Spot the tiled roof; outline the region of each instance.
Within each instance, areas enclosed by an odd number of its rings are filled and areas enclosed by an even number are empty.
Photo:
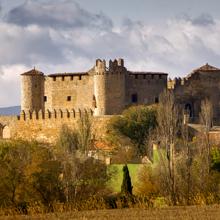
[[[193,72],[204,71],[204,72],[209,71],[220,71],[220,69],[219,69],[216,67],[212,66],[207,63],[206,64],[194,70],[193,71]]]
[[[196,69],[195,69],[185,77],[185,79],[189,79],[193,74],[194,76],[194,73],[201,72],[211,72],[220,71],[220,69],[219,69],[216,67],[212,66],[207,63],[206,64]]]
[[[110,144],[104,141],[95,141],[94,144],[94,148],[97,150],[112,151],[114,147],[115,146],[113,146]]]
[[[44,73],[38,70],[36,70],[35,68],[31,70],[23,73],[20,75],[44,75]]]

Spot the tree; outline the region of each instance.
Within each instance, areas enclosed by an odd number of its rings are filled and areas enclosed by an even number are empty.
[[[201,102],[201,103],[200,122],[202,126],[201,134],[202,134],[204,139],[203,146],[204,146],[203,150],[206,152],[203,154],[207,156],[204,158],[208,164],[208,169],[210,168],[211,164],[211,149],[209,135],[210,129],[211,131],[213,116],[213,107],[211,102],[207,99],[206,99]]]
[[[49,210],[53,210],[53,203],[58,201],[63,202],[65,201],[64,196],[62,184],[60,177],[60,175],[62,171],[61,162],[56,160],[46,160],[37,166],[38,170],[38,171],[33,172],[31,175],[31,179],[32,179],[31,183],[34,190],[40,200]]]
[[[220,149],[216,147],[217,148],[213,148],[211,152],[211,159],[212,157],[211,164],[211,168],[212,170],[216,170],[216,171],[220,172]]]
[[[22,198],[20,197],[25,197],[26,193],[22,193],[22,189],[24,188],[25,182],[25,169],[30,160],[29,149],[25,144],[25,142],[16,141],[18,142],[14,143],[16,142],[4,142],[0,143],[0,174],[1,172],[0,179],[0,206],[3,205],[13,206],[16,207],[19,202],[20,202]]]
[[[92,143],[92,119],[87,111],[85,111],[81,116],[81,117],[78,122],[77,126],[78,130],[78,142],[79,150],[82,152],[87,153]]]
[[[157,124],[156,119],[156,111],[154,107],[138,106],[133,106],[126,110],[122,113],[122,116],[116,116],[111,120],[110,125],[110,130],[113,130],[114,135],[121,135],[129,138],[137,149],[137,153],[140,157],[146,154],[146,141],[148,137],[150,132],[155,128]]]
[[[121,194],[127,196],[128,196],[132,195],[132,187],[133,189],[130,176],[128,167],[127,166],[126,164],[123,168],[123,181],[121,187]]]
[[[154,198],[158,196],[159,194],[159,190],[158,177],[154,169],[151,165],[146,165],[142,166],[138,173],[138,179],[137,186],[136,190],[138,195],[143,196],[147,196],[150,200],[150,198]]]
[[[74,130],[70,129],[67,125],[63,125],[61,128],[59,137],[56,145],[60,146],[62,148],[66,148],[64,149],[68,152],[72,152],[72,153],[79,149],[78,133]]]
[[[162,144],[160,145],[165,147],[166,155],[166,159],[165,163],[167,163],[168,173],[167,178],[165,179],[168,189],[170,189],[171,197],[173,203],[176,204],[177,200],[176,195],[176,189],[175,166],[175,150],[178,134],[180,130],[180,122],[179,111],[174,99],[174,95],[172,91],[168,90],[165,90],[160,96],[160,102],[158,108],[157,116],[158,128],[158,139],[161,143]],[[163,157],[160,158],[163,159]]]

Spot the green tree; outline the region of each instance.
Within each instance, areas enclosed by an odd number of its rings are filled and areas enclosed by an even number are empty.
[[[132,185],[130,176],[128,167],[127,166],[126,164],[123,168],[123,181],[121,187],[121,194],[127,196],[132,195],[132,191],[133,187]]]
[[[217,148],[213,148],[211,152],[211,168],[212,170],[216,170],[216,171],[220,172],[220,149],[216,147]]]
[[[137,154],[140,155],[145,155],[146,153],[146,142],[150,132],[155,129],[156,125],[157,125],[156,116],[156,111],[155,107],[137,106],[133,106],[123,112],[122,116],[116,116],[111,120],[110,125],[110,130],[112,130],[114,135],[122,135],[129,138],[137,149]]]

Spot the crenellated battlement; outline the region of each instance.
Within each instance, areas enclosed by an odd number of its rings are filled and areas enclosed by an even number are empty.
[[[98,75],[102,75],[107,74],[105,75],[112,74],[121,74],[125,69],[124,64],[124,60],[120,58],[118,59],[116,59],[113,61],[110,59],[108,63],[108,67],[107,68],[106,61],[104,60],[97,59],[96,61],[95,70],[95,74]]]
[[[87,72],[84,72],[80,73],[61,73],[51,74],[45,77],[45,80],[50,80],[55,83],[57,82],[66,81],[80,81],[86,79],[88,77],[88,73]]]
[[[185,78],[175,77],[173,80],[169,78],[167,84],[168,89],[176,89],[177,87],[182,86],[186,83],[187,79]]]
[[[92,109],[64,109],[66,110],[59,109],[55,109],[51,111],[47,109],[44,113],[41,109],[39,112],[33,111],[24,111],[23,109],[18,117],[18,120],[24,121],[35,120],[48,120],[53,119],[57,120],[74,119],[79,119],[83,117],[83,115],[88,114],[89,116],[93,116],[93,112]]]

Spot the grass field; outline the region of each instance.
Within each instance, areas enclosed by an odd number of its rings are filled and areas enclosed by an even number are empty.
[[[112,220],[110,219],[116,220],[120,219],[121,220],[140,220],[144,219],[151,220],[160,220],[158,219],[167,220],[209,220],[216,220],[220,219],[220,205],[216,205],[212,206],[203,206],[181,207],[171,207],[160,209],[150,209],[146,210],[142,209],[121,209],[109,210],[87,211],[76,212],[60,213],[50,214],[31,216],[20,216],[0,217],[0,220],[68,220],[72,219],[87,220],[93,219],[98,220]]]
[[[109,185],[113,190],[115,192],[120,192],[121,190],[121,186],[123,178],[123,170],[122,170],[124,165],[122,164],[114,164],[109,166],[109,170],[116,171],[116,175],[109,181]],[[135,186],[137,182],[138,178],[138,173],[139,169],[144,165],[141,164],[128,164],[129,173],[132,181],[132,185],[133,185],[135,191]]]

